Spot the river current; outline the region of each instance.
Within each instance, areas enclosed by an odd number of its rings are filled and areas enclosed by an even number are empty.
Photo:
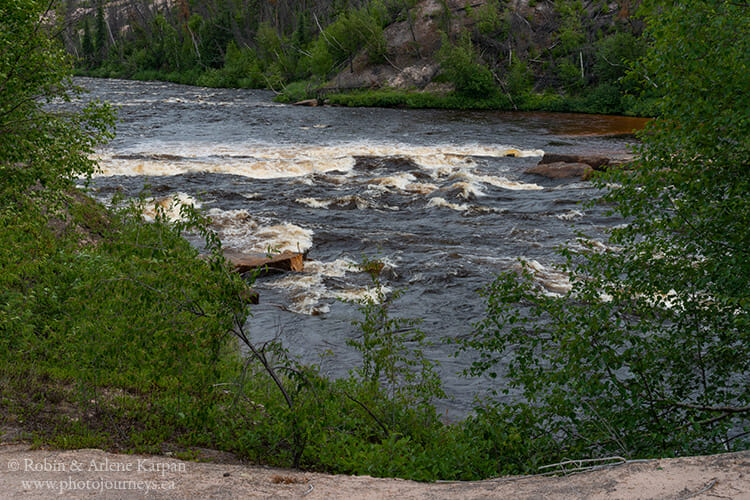
[[[91,184],[93,195],[107,202],[115,193],[135,198],[147,183],[152,196],[162,200],[174,197],[200,206],[210,217],[226,248],[248,252],[287,250],[306,252],[305,272],[261,277],[253,287],[260,293],[260,305],[254,306],[247,327],[256,341],[277,337],[302,362],[319,364],[324,373],[341,377],[358,363],[357,353],[345,343],[359,333],[351,322],[361,318],[353,301],[374,295],[371,277],[355,268],[364,256],[382,259],[386,265],[381,277],[385,291],[404,290],[391,308],[395,315],[424,319],[421,328],[434,345],[428,349],[428,357],[438,360],[446,391],[451,398],[436,405],[451,419],[470,410],[474,396],[501,382],[464,378],[456,375],[471,362],[468,356],[452,358],[454,347],[441,343],[442,338],[467,336],[484,309],[479,292],[496,274],[518,266],[519,258],[528,262],[549,294],[566,290],[565,276],[553,270],[556,246],[575,243],[578,230],[601,243],[604,228],[621,222],[605,216],[603,210],[582,207],[580,203],[598,195],[589,183],[576,180],[551,180],[524,172],[546,153],[587,153],[622,156],[630,147],[623,135],[643,122],[624,118],[566,114],[319,107],[300,107],[273,103],[268,91],[195,88],[160,82],[79,79],[75,82],[91,91],[87,98],[100,98],[118,107],[119,121],[116,138],[99,152],[101,169]]]

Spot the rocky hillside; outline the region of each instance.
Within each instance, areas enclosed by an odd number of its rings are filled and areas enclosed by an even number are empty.
[[[390,23],[384,31],[387,48],[387,60],[380,64],[371,64],[366,48],[357,55],[351,68],[347,67],[338,73],[327,85],[340,89],[377,87],[408,88],[441,88],[433,82],[440,73],[441,65],[440,49],[444,41],[440,35],[447,32],[449,41],[459,41],[462,34],[470,34],[479,61],[491,68],[499,83],[515,65],[522,64],[537,87],[565,86],[565,70],[572,74],[573,80],[583,74],[580,84],[606,76],[600,73],[622,73],[615,70],[623,64],[622,57],[614,61],[606,60],[607,54],[596,53],[612,33],[620,33],[617,42],[626,43],[640,35],[642,25],[632,17],[633,2],[568,2],[513,0],[501,4],[490,0],[421,0],[411,9],[407,18]],[[607,71],[594,72],[605,65],[610,66]],[[576,66],[574,72],[569,69],[570,65]],[[628,49],[622,46],[613,48]]]
[[[467,99],[488,99],[497,94],[508,97],[504,102],[524,100],[528,107],[545,107],[535,96],[586,99],[585,107],[620,113],[632,105],[622,95],[639,93],[637,78],[626,78],[629,61],[637,60],[645,49],[641,23],[633,14],[639,0],[363,0],[345,2],[332,0],[270,2],[261,5],[250,1],[207,0],[145,1],[125,0],[88,2],[69,0],[56,16],[69,51],[77,57],[80,72],[94,76],[157,79],[205,86],[264,87],[303,97],[321,89],[325,92],[356,89],[414,89],[445,93],[451,91]]]

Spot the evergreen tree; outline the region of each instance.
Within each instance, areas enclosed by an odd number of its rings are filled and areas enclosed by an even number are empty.
[[[96,26],[95,37],[95,50],[96,55],[95,60],[97,64],[101,64],[107,56],[108,47],[107,44],[106,22],[104,11],[103,0],[97,0]]]
[[[84,23],[84,29],[83,38],[81,43],[84,62],[86,67],[90,67],[93,65],[95,57],[95,49],[93,39],[91,33],[89,18],[85,18]]]

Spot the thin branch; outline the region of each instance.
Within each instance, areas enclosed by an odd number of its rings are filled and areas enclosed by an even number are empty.
[[[373,419],[383,430],[386,436],[390,436],[390,432],[388,429],[377,417],[368,407],[358,400],[356,399],[345,391],[343,391],[343,394],[352,401],[356,403],[368,413]]]
[[[681,497],[677,500],[686,500],[697,496],[712,489],[716,484],[717,482],[717,478],[712,478],[712,479],[704,488],[700,490]]]

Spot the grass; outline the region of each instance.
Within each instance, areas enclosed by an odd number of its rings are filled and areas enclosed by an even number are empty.
[[[444,93],[434,93],[415,90],[379,89],[356,90],[327,93],[322,90],[316,90],[309,85],[288,85],[290,91],[282,93],[275,99],[279,102],[295,102],[303,99],[316,97],[330,105],[352,107],[382,107],[420,109],[490,110],[511,111],[539,111],[607,114],[622,114],[638,116],[653,116],[653,103],[628,96],[614,95],[605,88],[600,92],[595,90],[581,95],[566,95],[555,93],[528,93],[512,96],[498,92],[483,98],[470,97],[456,92]]]

